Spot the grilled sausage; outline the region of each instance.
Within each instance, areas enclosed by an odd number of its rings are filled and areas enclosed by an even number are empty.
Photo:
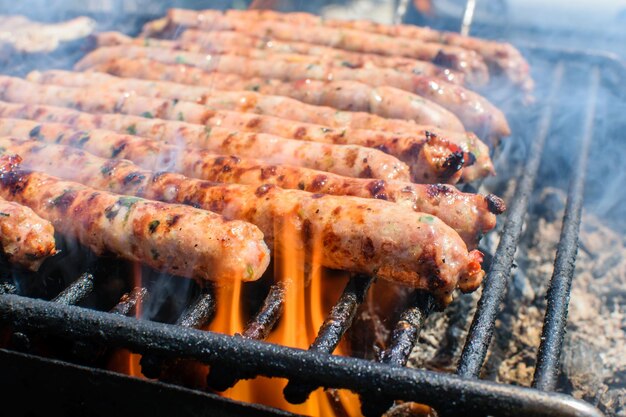
[[[392,56],[400,56],[427,61],[446,66],[461,72],[475,85],[483,85],[488,82],[489,76],[487,67],[483,59],[476,52],[453,46],[422,42],[418,40],[404,39],[400,41],[392,37],[348,29],[339,29],[316,26],[306,26],[306,31],[301,30],[302,26],[276,21],[268,21],[248,19],[234,19],[217,11],[197,11],[177,9],[169,9],[167,17],[166,32],[170,29],[183,27],[204,30],[232,30],[260,37],[286,41],[305,42],[357,52],[361,52]],[[151,35],[150,25],[146,25],[143,35]]]
[[[427,42],[439,43],[459,47],[476,52],[486,60],[487,64],[498,72],[502,72],[513,84],[519,86],[525,91],[530,92],[534,86],[530,74],[529,65],[518,50],[510,44],[472,37],[463,36],[458,33],[439,31],[426,27],[402,24],[387,25],[368,20],[349,20],[325,19],[306,13],[280,13],[269,10],[229,10],[224,13],[235,18],[243,18],[247,17],[258,19],[283,21],[308,26],[315,25],[351,29],[390,36],[396,38],[416,39]]]
[[[217,108],[277,116],[309,123],[318,123],[323,126],[316,126],[291,124],[292,130],[286,123],[275,123],[266,128],[267,123],[257,124],[256,130],[273,133],[283,136],[337,144],[352,144],[382,149],[409,164],[414,180],[420,182],[438,182],[455,183],[461,175],[468,182],[491,173],[492,169],[487,147],[483,145],[483,149],[467,146],[468,142],[481,142],[476,138],[463,137],[459,133],[442,131],[441,135],[448,135],[458,140],[448,141],[429,126],[419,126],[405,121],[382,119],[365,113],[339,112],[328,107],[310,106],[284,97],[259,95],[253,92],[213,92],[204,87],[198,87],[166,82],[119,78],[102,73],[77,73],[62,71],[49,71],[45,73],[33,72],[28,76],[29,81],[75,87],[100,88],[144,95],[183,100],[203,104],[213,109]],[[353,133],[353,128],[366,128],[420,133],[416,141],[405,140],[403,144],[398,144],[398,140],[372,141],[368,137],[376,134],[359,130]],[[225,122],[221,121],[220,125],[245,130],[252,118],[246,118],[238,122],[230,116]],[[460,153],[467,153],[464,157],[470,172],[466,174],[452,169]],[[348,131],[333,135],[324,126],[347,127]],[[472,150],[483,155],[477,165]],[[486,169],[481,172],[480,163],[484,168],[486,162]]]
[[[108,61],[95,67],[94,70],[102,71],[122,77],[134,77],[152,80],[163,80],[192,85],[209,86],[223,90],[247,90],[256,91],[266,94],[287,96],[311,104],[339,108],[350,111],[364,111],[392,118],[411,119],[412,103],[420,98],[404,91],[389,87],[374,89],[362,83],[347,81],[326,82],[310,80],[291,82],[282,82],[274,80],[246,79],[233,74],[210,73],[184,65],[169,65],[144,59],[133,60],[120,58]],[[429,131],[460,146],[471,136],[473,142],[481,142],[473,133],[442,130],[432,127]],[[474,155],[481,159],[474,167],[492,167],[487,146],[481,143],[482,150]],[[369,137],[374,133],[353,130],[345,133],[352,141],[365,135]],[[419,127],[409,134],[420,134]],[[381,101],[370,99],[370,97],[380,97]],[[481,177],[478,173],[472,177]],[[389,148],[388,143],[384,148]]]
[[[453,136],[452,146],[428,130],[422,131],[423,138],[411,136],[387,134],[383,132],[345,129],[348,133],[329,128],[316,128],[314,124],[308,129],[300,123],[293,134],[304,139],[311,138],[338,144],[343,144],[348,140],[360,143],[365,146],[378,148],[390,154],[397,155],[399,159],[409,161],[412,174],[415,182],[426,183],[444,182],[452,184],[458,180],[458,171],[455,172],[453,162],[459,156],[472,165],[465,165],[461,171],[463,181],[470,182],[494,173],[488,148],[472,134]],[[104,114],[94,115],[60,107],[34,104],[17,104],[0,101],[0,116],[12,118],[22,118],[65,123],[84,129],[100,128],[121,133],[129,133],[172,142],[172,138],[176,138],[175,143],[188,143],[196,147],[206,146],[206,135],[210,134],[204,126],[175,121],[150,119],[144,117],[115,114]],[[275,129],[280,134],[286,128],[285,124],[268,124],[259,119],[252,119],[247,123],[232,124],[231,128],[252,132]],[[244,156],[259,157],[253,150],[243,149]],[[231,149],[226,148],[213,150],[218,153],[235,153]],[[226,126],[231,119],[220,119]],[[290,135],[288,129],[283,135]],[[444,155],[450,156],[447,162]],[[443,162],[440,166],[438,160]],[[448,153],[444,152],[447,147]]]
[[[350,81],[358,81],[373,87],[394,87],[418,95],[419,99],[413,106],[423,106],[430,101],[451,112],[436,125],[440,127],[455,130],[463,129],[454,115],[461,120],[467,129],[487,133],[496,137],[502,137],[510,135],[510,129],[503,113],[485,98],[474,92],[457,85],[451,84],[437,78],[406,74],[391,70],[381,77],[373,74],[368,70],[353,70],[345,68],[332,68],[328,65],[303,64],[275,59],[271,60],[255,60],[233,55],[217,55],[195,54],[183,51],[174,51],[149,47],[124,47],[101,47],[86,56],[76,65],[75,69],[85,69],[92,68],[101,63],[121,55],[134,59],[146,58],[168,64],[183,64],[210,72],[234,73],[246,77],[254,77],[287,81],[305,80],[309,79],[325,81],[339,80]]]
[[[244,221],[226,221],[218,214],[181,205],[172,205],[99,191],[74,182],[63,181],[55,177],[39,172],[24,171],[18,168],[21,157],[7,154],[1,159],[0,193],[3,197],[32,208],[37,214],[51,222],[59,233],[75,238],[97,254],[111,253],[129,260],[142,262],[153,268],[174,274],[205,280],[230,281],[240,279],[246,281],[258,279],[269,265],[269,251],[258,228]],[[43,153],[39,156],[58,166],[67,168],[62,159],[51,160]]]
[[[181,149],[171,145],[156,143],[151,140],[135,136],[115,134],[107,131],[95,129],[83,130],[72,130],[67,124],[43,123],[27,120],[0,118],[0,136],[11,135],[18,137],[27,137],[48,143],[56,143],[81,148],[99,157],[108,158],[116,157],[130,160],[146,169],[158,170],[165,167],[170,171],[178,172],[187,176],[213,181],[254,185],[273,184],[282,188],[306,190],[310,192],[381,199],[396,202],[415,211],[433,214],[457,231],[470,249],[475,248],[481,236],[496,226],[495,214],[503,213],[505,206],[500,199],[492,195],[484,196],[459,192],[456,188],[442,185],[421,185],[402,182],[351,178],[299,167],[274,165],[251,159],[244,159],[213,154],[192,148]]]
[[[103,47],[89,53],[75,65],[75,69],[84,70],[115,57],[124,56],[130,59],[146,58],[168,64],[180,63],[212,72],[233,73],[248,77],[257,77],[290,81],[304,79],[327,80],[351,80],[363,82],[376,87],[391,86],[415,93],[412,87],[432,78],[404,73],[391,69],[374,69],[370,68],[352,69],[326,62],[317,64],[280,59],[279,53],[262,60],[227,54],[221,55],[211,55],[152,47],[124,46]],[[415,113],[419,115],[419,122],[450,130],[461,131],[465,130],[460,120],[450,111],[446,109],[441,97],[433,95],[430,99],[422,97],[420,101],[414,103]],[[446,81],[435,79],[442,84]],[[464,89],[459,86],[455,88]]]
[[[44,260],[56,253],[54,231],[52,224],[38,216],[29,208],[16,203],[0,198],[0,243],[3,252],[9,262],[17,264],[34,271],[38,270]]]
[[[266,95],[250,91],[221,91],[206,87],[194,86],[162,81],[153,81],[131,78],[121,78],[104,73],[92,72],[82,73],[56,70],[43,73],[35,71],[30,73],[26,79],[33,82],[73,87],[93,87],[128,93],[135,93],[141,96],[174,99],[202,104],[214,110],[224,110],[260,114],[339,128],[369,129],[397,133],[413,133],[418,127],[419,120],[410,121],[384,118],[365,112],[353,112],[339,111],[330,107],[310,105],[287,97]],[[427,114],[425,124],[430,119]]]
[[[296,165],[357,177],[406,180],[410,179],[408,166],[396,158],[380,151],[359,146],[326,144],[293,140],[271,135],[243,133],[218,127],[195,126],[203,133],[192,138],[186,135],[171,136],[170,140],[180,140],[182,145],[199,147],[223,153],[230,153],[246,156],[252,156],[275,163]],[[143,115],[147,125],[152,126],[152,117],[195,121],[205,124],[209,118],[215,118],[215,113],[200,105],[192,103],[153,99],[139,96],[103,93],[93,90],[39,85],[16,78],[0,76],[0,97],[6,100],[27,103],[46,103],[78,108],[98,113],[105,112],[116,112]],[[138,133],[138,125],[127,126],[128,133]],[[225,112],[226,116],[239,120],[239,113]],[[211,123],[221,125],[223,119],[214,119]],[[253,116],[252,120],[257,120],[263,116]],[[281,119],[276,118],[275,123],[280,123]]]
[[[440,67],[429,62],[402,57],[394,57],[354,52],[312,44],[300,42],[293,42],[269,41],[242,33],[227,31],[217,31],[207,32],[195,30],[186,30],[175,41],[151,38],[132,38],[118,32],[105,32],[95,35],[95,47],[123,45],[151,46],[169,49],[181,49],[189,52],[204,53],[232,54],[257,59],[268,59],[268,53],[278,53],[282,58],[301,62],[318,63],[322,60],[338,61],[340,65],[350,68],[377,67],[394,69],[400,71],[440,78],[455,84],[464,85],[464,75],[452,69]]]
[[[25,142],[9,138],[0,141],[9,148],[24,154],[29,166],[85,183],[97,188],[172,202],[180,202],[220,212],[231,218],[244,219],[258,225],[269,242],[281,239],[280,230],[295,228],[300,238],[298,244],[310,249],[317,242],[321,243],[321,262],[323,266],[376,275],[382,278],[431,291],[444,303],[450,301],[452,291],[458,286],[464,291],[474,290],[479,284],[484,274],[480,266],[482,255],[479,251],[469,252],[457,233],[433,215],[414,212],[384,201],[314,194],[293,190],[284,190],[268,185],[253,187],[241,185],[225,185],[192,179],[173,173],[143,171],[128,161],[102,159],[74,148],[57,145],[47,145],[32,141]],[[52,162],[56,159],[66,161],[71,170]],[[144,222],[141,229],[149,232],[151,223]],[[11,182],[8,187],[14,189],[23,183]],[[112,208],[122,206],[114,200]],[[189,259],[189,254],[179,254],[184,259]],[[24,176],[17,174],[18,181]]]

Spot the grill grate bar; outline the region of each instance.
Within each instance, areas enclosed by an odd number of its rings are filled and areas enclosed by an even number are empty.
[[[271,286],[261,308],[257,314],[246,327],[241,336],[248,339],[257,340],[265,340],[278,321],[283,311],[287,286],[286,282],[279,282]],[[213,366],[210,370],[207,379],[208,386],[218,391],[223,391],[235,385],[237,381],[253,375],[249,375],[243,371],[217,366]]]
[[[577,253],[584,193],[584,186],[590,148],[593,135],[593,128],[596,111],[597,99],[600,82],[600,72],[598,67],[593,67],[591,72],[587,106],[585,115],[580,154],[572,179],[563,220],[563,224],[555,261],[553,273],[547,295],[547,307],[534,377],[533,387],[546,391],[555,390],[557,380],[559,360],[567,321],[569,300]]]
[[[119,301],[108,313],[124,316],[130,315],[133,311],[146,297],[148,293],[147,289],[142,287],[136,287],[129,293],[123,294]],[[93,363],[105,353],[106,349],[104,345],[91,341],[77,341],[72,345],[71,350],[73,356],[77,358],[83,363],[89,364]]]
[[[200,328],[209,323],[213,315],[215,308],[215,298],[211,285],[205,285],[202,289],[200,294],[190,307],[185,310],[178,319],[175,324],[184,328]],[[140,360],[141,369],[143,374],[149,378],[158,378],[167,364],[165,360],[161,357],[152,355],[144,355]]]
[[[72,283],[53,299],[52,301],[60,304],[69,305],[76,305],[79,303],[92,293],[94,289],[94,278],[92,274],[88,273],[83,273],[77,280]]]
[[[14,284],[7,282],[1,282],[0,285],[0,295],[5,294],[14,294],[17,292],[17,288]]]
[[[89,273],[83,273],[77,280],[73,282],[54,298],[50,301],[63,305],[77,305],[94,291],[94,277]],[[20,351],[27,352],[31,350],[31,336],[21,330],[19,331],[15,331],[11,336],[11,343],[14,348]]]
[[[142,354],[148,353],[170,358],[181,357],[195,359],[204,363],[219,363],[223,366],[247,369],[254,373],[275,377],[305,379],[321,386],[349,389],[364,394],[372,391],[372,381],[378,381],[374,389],[383,396],[400,400],[419,402],[443,410],[453,407],[458,410],[464,410],[464,415],[524,416],[573,417],[602,417],[601,413],[591,405],[563,394],[542,392],[534,389],[504,385],[486,381],[463,379],[453,375],[401,367],[394,367],[354,358],[323,354],[183,327],[124,317],[92,310],[13,295],[0,295],[0,321],[41,334],[51,334],[75,340],[94,340],[109,346],[123,347]]]
[[[148,293],[147,289],[143,287],[136,287],[129,293],[124,294],[121,298],[119,302],[110,310],[110,313],[119,315],[128,316],[146,297]]]
[[[508,209],[508,216],[489,272],[485,279],[483,290],[461,355],[456,374],[466,378],[478,377],[491,341],[495,325],[496,318],[503,300],[519,239],[541,159],[545,142],[548,135],[553,113],[553,108],[564,74],[564,64],[561,60],[555,68],[551,88],[539,126],[538,132],[533,142],[521,177],[516,189],[515,196]]]
[[[412,305],[403,312],[393,331],[391,341],[390,347],[382,353],[379,359],[380,363],[398,367],[405,367],[411,352],[416,344],[421,330],[432,309],[435,304],[433,297],[426,293],[421,291],[416,291],[413,295]],[[393,404],[393,399],[383,398],[362,398],[362,411],[365,416],[379,416],[384,414]]]
[[[200,294],[190,307],[183,312],[177,321],[176,325],[189,328],[200,328],[208,324],[212,318],[215,310],[216,300],[211,286],[208,285],[203,287]]]
[[[321,327],[315,339],[309,349],[313,351],[332,354],[340,342],[342,337],[352,324],[358,307],[362,304],[369,289],[374,280],[372,276],[353,275],[348,282],[339,300],[333,307]],[[295,380],[291,380],[286,386],[284,390],[285,399],[290,402],[296,404],[303,403],[308,397],[318,386],[300,381]]]
[[[265,340],[275,325],[282,314],[284,306],[286,289],[286,283],[280,282],[271,286],[267,296],[264,301],[263,305],[253,320],[248,324],[243,332],[243,336],[250,339],[261,340]]]

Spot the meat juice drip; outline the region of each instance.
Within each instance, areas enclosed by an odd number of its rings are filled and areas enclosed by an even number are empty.
[[[117,349],[112,355],[109,361],[107,368],[114,371],[141,378],[145,378],[142,373],[140,363],[141,355],[132,352],[126,349]],[[135,288],[141,288],[143,285],[143,277],[141,268],[141,264],[137,262],[133,262],[132,267],[133,282]],[[142,315],[142,303],[137,303],[135,310],[135,318],[140,319]]]

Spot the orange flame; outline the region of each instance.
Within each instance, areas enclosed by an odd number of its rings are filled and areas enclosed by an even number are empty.
[[[232,335],[243,332],[245,321],[241,313],[241,307],[243,304],[241,295],[242,289],[242,283],[239,279],[233,282],[216,287],[216,295],[217,303],[215,316],[209,327],[211,331]],[[227,397],[242,401],[252,402],[254,399],[252,393],[251,381],[243,380],[221,394]]]
[[[266,341],[286,346],[307,349],[313,341],[331,307],[337,300],[347,281],[347,275],[340,279],[325,277],[321,266],[322,246],[320,239],[313,239],[309,248],[305,247],[300,236],[297,216],[285,218],[275,225],[276,242],[274,248],[274,278],[286,283],[284,310],[281,319]],[[314,416],[324,416],[341,415],[356,416],[360,415],[359,401],[357,396],[348,391],[334,389],[332,397],[321,388],[315,390],[304,404],[292,405],[283,398],[282,391],[287,381],[279,378],[258,377],[252,380],[241,381],[234,387],[222,394],[236,400],[260,403],[295,413]],[[233,288],[222,287],[217,296],[218,303],[216,315],[210,327],[211,330],[231,334],[241,332],[245,326],[240,307],[246,302],[241,297],[241,283],[236,283]]]
[[[322,267],[322,242],[314,237],[306,246],[302,241],[298,216],[287,216],[275,225],[274,266],[274,278],[285,283],[284,309],[280,320],[266,341],[285,346],[308,349],[332,307],[337,301],[349,278],[347,274],[327,274]],[[287,381],[280,378],[269,378],[260,376],[250,380],[242,380],[220,395],[236,400],[263,404],[299,414],[314,416],[360,416],[360,403],[357,395],[345,390],[325,390],[321,387],[313,392],[304,404],[294,405],[285,400],[282,393]],[[243,332],[247,319],[242,309],[246,304],[241,280],[230,283],[216,285],[216,314],[206,330],[232,335]],[[121,349],[110,369],[140,377],[139,356]],[[192,370],[187,369],[181,372],[191,372],[195,381],[205,380],[208,370],[206,366],[195,364]],[[138,265],[134,268],[135,286],[141,286],[141,271]],[[349,349],[341,343],[334,354],[345,354]]]

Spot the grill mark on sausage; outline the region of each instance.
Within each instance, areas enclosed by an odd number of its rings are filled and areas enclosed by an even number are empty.
[[[442,165],[443,171],[438,175],[442,180],[446,180],[452,176],[457,172],[463,168],[465,160],[463,152],[454,152],[448,156],[445,161]]]
[[[276,175],[277,167],[275,166],[270,166],[268,167],[263,167],[261,170],[261,178],[262,180],[266,180]]]
[[[360,174],[360,178],[371,178],[373,177],[373,173],[371,167],[368,165],[367,165]]]
[[[310,191],[315,192],[319,191],[326,185],[328,178],[326,175],[321,174],[317,175],[316,175],[311,184]]]
[[[57,208],[62,212],[65,213],[74,201],[76,198],[76,191],[72,190],[66,190],[60,195],[55,198],[51,201],[51,205]]]
[[[117,146],[112,149],[111,156],[112,158],[116,158],[125,148],[127,146],[126,142],[122,142],[121,144]]]
[[[141,172],[132,172],[130,173],[124,177],[123,182],[124,185],[128,185],[132,183],[138,183],[142,182],[145,178],[145,174],[144,176]]]
[[[345,156],[344,159],[346,166],[351,168],[355,165],[356,159],[358,155],[358,150],[354,148],[352,148],[347,151]]]
[[[274,185],[269,184],[265,184],[260,186],[255,190],[255,195],[258,197],[262,197],[268,193],[271,189],[275,187]]]
[[[506,205],[502,199],[492,194],[489,194],[484,197],[487,204],[488,209],[491,213],[499,215],[506,211]]]
[[[449,187],[443,184],[430,184],[429,186],[428,184],[426,191],[427,191],[427,195],[432,198],[436,198],[440,196],[441,195],[448,195],[452,194],[452,189]]]
[[[176,225],[181,218],[181,215],[177,214],[167,218],[166,222],[167,226],[171,228],[172,227]]]
[[[297,139],[302,139],[306,134],[307,129],[305,127],[301,126],[299,127],[298,127],[294,133],[294,138]]]
[[[388,196],[386,192],[386,182],[383,180],[375,180],[368,183],[366,187],[372,197],[384,200],[388,200]]]
[[[441,276],[441,272],[436,257],[436,250],[432,245],[428,245],[423,248],[418,261],[421,266],[422,266],[424,273],[428,278],[428,286],[430,290],[436,290],[447,285],[446,280]]]
[[[365,259],[369,261],[370,260],[374,258],[376,251],[375,253],[375,248],[372,240],[370,237],[366,237],[363,242],[361,249],[361,251]]]
[[[109,160],[103,164],[100,170],[103,176],[111,175],[113,171],[118,164],[118,161],[114,160]]]
[[[262,119],[259,117],[253,117],[246,123],[246,127],[252,129],[256,128],[262,123]]]

